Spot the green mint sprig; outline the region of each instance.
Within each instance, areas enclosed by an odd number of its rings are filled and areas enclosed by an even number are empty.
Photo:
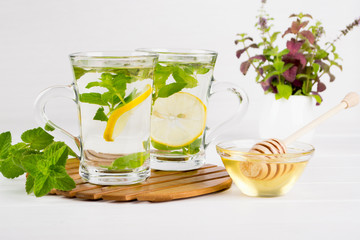
[[[88,71],[78,67],[74,67],[75,78],[78,79],[88,72],[103,72],[98,80],[98,81],[89,82],[85,88],[89,89],[96,87],[105,88],[107,91],[103,93],[95,92],[86,93],[80,94],[79,98],[80,102],[92,104],[100,106],[96,112],[93,120],[103,121],[107,122],[110,115],[117,109],[123,106],[131,101],[137,97],[140,93],[135,90],[126,95],[127,84],[130,84],[136,81],[145,79],[150,77],[152,73],[152,69],[123,69],[107,68],[88,70]]]
[[[166,98],[186,88],[193,88],[198,86],[198,82],[197,77],[198,74],[205,74],[209,72],[210,68],[205,67],[203,64],[195,63],[180,64],[176,63],[158,63],[155,68],[154,81],[154,87],[153,102],[158,98]],[[168,80],[171,74],[175,82],[167,83],[167,79]]]
[[[26,192],[29,194],[33,192],[37,198],[45,195],[55,188],[55,189],[67,191],[75,188],[75,182],[67,173],[65,169],[66,161],[69,155],[75,156],[71,149],[63,142],[55,142],[53,137],[41,128],[37,128],[25,131],[21,136],[22,142],[12,145],[12,138],[10,132],[4,132],[0,134],[0,171],[4,177],[12,179],[28,173],[26,181]]]
[[[114,74],[108,73],[102,73],[98,81],[91,82],[87,84],[86,88],[90,89],[94,87],[100,87],[108,90],[102,94],[98,92],[84,93],[80,95],[79,100],[82,102],[101,106],[97,111],[93,119],[107,122],[109,117],[113,111],[122,106],[133,99],[136,95],[136,91],[131,92],[126,98],[125,96],[126,88],[126,84],[134,81],[134,78],[128,76],[123,73]]]

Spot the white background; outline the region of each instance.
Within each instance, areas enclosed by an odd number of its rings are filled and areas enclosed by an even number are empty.
[[[103,0],[99,1],[89,0],[64,1],[46,0],[0,0],[0,131],[11,130],[19,133],[26,129],[36,126],[32,111],[33,103],[40,91],[49,86],[72,83],[72,74],[68,56],[72,52],[98,50],[131,50],[142,47],[187,48],[216,50],[219,54],[214,76],[220,81],[232,81],[243,87],[248,93],[251,105],[248,113],[243,121],[231,126],[232,130],[249,135],[257,135],[257,129],[248,129],[247,125],[256,120],[263,94],[260,85],[255,84],[253,70],[245,77],[239,71],[240,62],[235,56],[236,47],[234,43],[237,33],[246,32],[253,36],[257,36],[254,26],[261,1],[227,0],[218,1],[162,0]],[[284,1],[272,0],[267,3],[266,8],[269,14],[275,18],[275,30],[283,31],[292,23],[288,17],[291,13],[303,12],[312,14],[314,18],[322,22],[327,33],[324,40],[330,41],[337,37],[341,30],[359,16],[360,2],[356,0],[331,1],[321,0]],[[350,90],[360,91],[360,78],[358,74],[360,50],[360,28],[358,27],[337,43],[339,55],[343,58],[343,72],[333,69],[337,79],[332,84],[327,84],[328,88],[323,94],[324,104],[316,110],[321,113],[336,103]],[[71,128],[73,119],[67,115],[74,115],[76,109],[68,102],[65,109],[56,109],[61,115],[62,127]],[[341,118],[348,122],[353,122],[360,118],[360,107],[350,113],[334,118],[332,122],[339,122]],[[213,119],[217,116],[213,114],[209,117]],[[360,134],[359,127],[355,130]]]
[[[24,130],[37,126],[33,117],[33,103],[40,91],[49,86],[71,84],[72,74],[68,55],[72,52],[102,50],[129,50],[144,47],[211,49],[219,53],[214,75],[220,81],[231,81],[240,85],[248,93],[251,104],[248,113],[243,120],[228,126],[232,134],[239,138],[257,136],[256,122],[263,94],[260,86],[255,84],[253,72],[244,77],[239,70],[240,61],[234,56],[237,48],[234,44],[237,33],[246,32],[255,37],[254,26],[261,0],[211,0],[61,0],[0,0],[0,132],[11,130],[16,142]],[[328,231],[327,239],[346,236],[346,232],[352,233],[349,238],[358,239],[359,231],[355,229],[359,222],[359,192],[352,191],[359,188],[359,165],[351,166],[341,165],[348,168],[343,173],[338,171],[337,158],[331,162],[331,171],[323,172],[320,167],[327,163],[327,158],[346,151],[351,152],[349,159],[341,159],[355,162],[359,155],[356,151],[360,146],[360,107],[333,118],[318,129],[317,148],[320,157],[309,170],[302,185],[288,197],[268,200],[244,198],[235,187],[218,195],[163,204],[133,204],[119,205],[106,203],[74,201],[53,197],[35,198],[24,194],[23,179],[12,181],[2,179],[1,213],[0,228],[5,239],[18,239],[27,234],[15,226],[28,226],[24,216],[31,221],[30,227],[38,223],[49,230],[41,234],[40,228],[31,234],[33,227],[23,228],[32,237],[49,238],[51,231],[63,232],[62,228],[67,228],[70,234],[98,238],[107,232],[127,236],[139,234],[151,239],[161,239],[160,235],[153,235],[162,231],[171,239],[191,238],[191,232],[198,234],[196,239],[219,239],[226,236],[230,239],[240,239],[242,231],[247,237],[266,232],[282,238],[309,239],[314,235],[319,239]],[[360,16],[360,0],[331,1],[327,0],[311,0],[291,1],[269,0],[266,7],[269,14],[275,18],[275,30],[283,31],[290,25],[289,14],[301,12],[309,13],[322,22],[327,33],[325,39],[330,42],[340,34],[339,30]],[[343,72],[335,70],[336,79],[323,94],[324,102],[317,110],[317,115],[334,105],[349,91],[360,91],[359,63],[360,53],[360,28],[358,27],[337,43],[338,52],[343,59]],[[59,123],[66,128],[74,129],[75,109],[69,102],[56,109]],[[220,164],[219,159],[215,159],[213,144],[209,149],[209,162]],[[312,181],[326,182],[338,178],[340,183],[317,185]],[[81,221],[90,228],[80,233],[76,227]],[[222,116],[213,109],[210,118],[220,121]],[[257,215],[261,217],[260,226],[256,227]],[[144,224],[135,216],[136,212],[143,219]],[[218,105],[225,104],[225,100],[218,99]],[[172,211],[178,218],[168,218]],[[239,219],[236,225],[230,218]],[[107,219],[115,219],[118,215],[118,223]],[[43,209],[39,218],[34,216]],[[152,222],[155,217],[159,222]],[[336,188],[339,193],[334,195]],[[280,228],[276,223],[283,224]]]

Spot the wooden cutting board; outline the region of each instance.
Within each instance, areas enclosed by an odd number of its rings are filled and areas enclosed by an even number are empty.
[[[52,194],[62,195],[66,197],[94,200],[129,201],[137,200],[141,201],[160,202],[193,197],[216,192],[230,188],[232,181],[225,169],[222,167],[210,164],[206,164],[201,168],[196,170],[177,172],[179,171],[165,171],[151,170],[151,177],[144,182],[139,184],[122,186],[101,186],[88,183],[81,179],[80,175],[78,174],[79,162],[77,159],[68,159],[66,166],[67,173],[76,181],[76,188],[70,191],[66,191],[52,190]]]

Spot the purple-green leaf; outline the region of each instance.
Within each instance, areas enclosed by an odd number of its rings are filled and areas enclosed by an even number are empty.
[[[292,85],[296,87],[301,88],[303,84],[303,81],[299,80],[300,79],[295,79],[292,83]]]
[[[265,62],[266,60],[265,56],[263,55],[258,55],[254,56],[248,59],[250,60],[257,59]]]
[[[300,20],[296,20],[298,21],[293,21],[291,27],[286,30],[282,36],[283,38],[286,34],[290,33],[297,34],[300,30],[302,28],[306,27],[306,26],[309,22],[310,21],[300,22]]]
[[[254,43],[244,48],[237,51],[236,53],[236,57],[238,58],[242,57],[241,56],[247,49],[252,48],[258,48],[258,45]]]
[[[245,42],[247,40],[253,41],[253,38],[249,37],[247,37],[237,40],[234,41],[234,42],[236,45],[240,42]]]
[[[322,92],[326,89],[326,85],[323,83],[319,81],[318,80],[317,87],[317,92]]]
[[[277,76],[272,76],[268,78],[260,83],[262,88],[263,88],[264,91],[266,91],[270,88],[272,80],[277,79]]]
[[[311,44],[314,44],[315,40],[315,37],[312,32],[307,30],[304,30],[300,32],[300,36],[301,35],[307,39]]]
[[[298,41],[293,38],[291,40],[287,41],[286,45],[288,50],[289,48],[290,53],[294,54],[298,52],[303,44],[305,42],[302,40]]]
[[[251,64],[249,60],[244,62],[240,65],[240,70],[245,76]]]
[[[282,59],[285,63],[293,63],[295,65],[299,65],[300,62],[301,68],[304,68],[306,64],[306,60],[305,56],[301,53],[296,53],[294,54],[291,53],[284,55]]]
[[[317,106],[320,105],[323,100],[319,93],[317,92],[312,91],[311,94],[312,98],[313,96],[314,98],[315,99],[317,103],[316,104]]]
[[[330,69],[330,66],[324,62],[320,60],[315,60],[314,62],[320,65],[320,66],[323,72],[324,71],[326,73],[328,73]]]
[[[290,82],[294,82],[294,81],[296,78],[296,76],[298,68],[297,66],[294,66],[284,72],[283,75],[286,80]]]
[[[242,57],[240,56],[249,48],[246,48],[238,50],[236,52],[236,57],[238,58]]]

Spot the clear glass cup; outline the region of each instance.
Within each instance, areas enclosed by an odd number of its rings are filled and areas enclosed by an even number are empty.
[[[125,185],[138,183],[147,179],[150,175],[150,164],[149,160],[151,99],[155,64],[157,60],[157,54],[137,52],[85,52],[70,54],[74,75],[74,80],[72,84],[67,86],[54,86],[43,91],[36,100],[35,105],[37,119],[40,125],[55,128],[49,133],[55,136],[66,135],[75,141],[80,151],[80,167],[79,172],[80,176],[91,183],[103,185]],[[63,97],[72,99],[77,104],[80,130],[80,136],[74,136],[54,123],[47,117],[45,109],[48,101],[56,97]]]
[[[247,108],[248,102],[247,94],[236,85],[228,82],[215,82],[213,76],[213,72],[217,56],[217,52],[206,50],[172,49],[136,49],[139,51],[159,54],[159,59],[155,69],[151,124],[151,167],[158,170],[177,171],[190,170],[200,168],[205,162],[205,149],[221,132],[222,127],[231,121],[238,120],[243,116]],[[208,101],[210,97],[216,94],[230,94],[235,94],[238,103],[237,108],[232,110],[234,114],[217,126],[210,128],[206,125],[207,115]]]
[[[284,154],[265,154],[249,152],[252,147],[263,140],[249,140],[239,140],[227,141],[217,144],[216,149],[222,160],[227,171],[239,189],[245,194],[249,196],[260,197],[274,197],[283,195],[290,191],[299,177],[300,177],[315,150],[313,146],[309,144],[300,142],[295,142],[287,146],[287,152]]]

